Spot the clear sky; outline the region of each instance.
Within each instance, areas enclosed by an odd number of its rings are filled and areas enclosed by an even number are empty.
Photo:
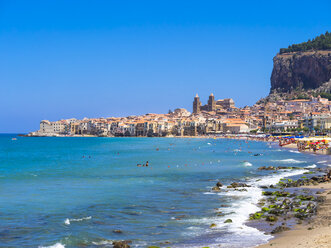
[[[104,117],[151,113],[166,113],[170,109],[183,107],[191,111],[193,98],[197,92],[204,104],[212,91],[217,99],[233,97],[237,106],[251,105],[269,93],[272,67],[272,59],[281,48],[293,43],[301,42],[331,30],[331,1],[192,1],[165,1],[124,0],[110,1],[57,0],[51,1],[30,1],[0,0],[0,132],[25,132],[38,130],[41,119],[57,120],[63,118]]]

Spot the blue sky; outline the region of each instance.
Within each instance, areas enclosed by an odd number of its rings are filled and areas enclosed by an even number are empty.
[[[25,132],[37,130],[41,119],[57,120],[63,118],[104,117],[151,113],[166,113],[170,108],[183,107],[192,112],[192,100],[197,92],[200,96],[204,104],[212,91],[217,99],[232,97],[237,106],[251,105],[269,93],[273,58],[280,48],[312,38],[331,29],[331,1],[163,1],[82,1],[30,1],[0,0],[0,132]]]

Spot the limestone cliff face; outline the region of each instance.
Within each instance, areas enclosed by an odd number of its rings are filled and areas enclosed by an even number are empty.
[[[313,52],[299,52],[283,54],[277,54],[273,60],[274,64],[272,73],[271,78],[271,92],[275,91],[280,92],[289,92],[300,89],[304,90],[311,89],[315,89],[319,87],[331,79],[331,51],[315,51]]]

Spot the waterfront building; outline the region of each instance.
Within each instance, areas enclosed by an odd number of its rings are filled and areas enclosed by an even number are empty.
[[[322,115],[319,113],[314,112],[309,115],[304,117],[302,121],[303,128],[304,127],[310,128],[309,129],[310,131],[314,131],[315,129],[320,130],[326,130],[331,129],[331,115]]]

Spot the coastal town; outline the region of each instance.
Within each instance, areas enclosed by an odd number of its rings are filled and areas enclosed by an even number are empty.
[[[41,248],[298,248],[331,248],[331,1],[182,1],[4,1],[0,5],[1,46],[0,141],[0,248],[36,247]]]
[[[42,120],[38,131],[29,133],[27,136],[87,136],[110,137],[170,137],[220,135],[237,134],[258,134],[262,133],[277,134],[314,134],[327,135],[331,133],[331,101],[318,95],[317,97],[311,96],[307,98],[286,100],[281,99],[276,101],[259,101],[252,106],[247,106],[240,108],[236,107],[234,100],[230,98],[226,99],[215,100],[215,96],[210,94],[207,104],[203,105],[198,94],[193,99],[192,113],[183,108],[178,108],[166,114],[158,114],[150,113],[140,116],[97,118],[86,118],[79,120],[74,118],[55,121]]]

